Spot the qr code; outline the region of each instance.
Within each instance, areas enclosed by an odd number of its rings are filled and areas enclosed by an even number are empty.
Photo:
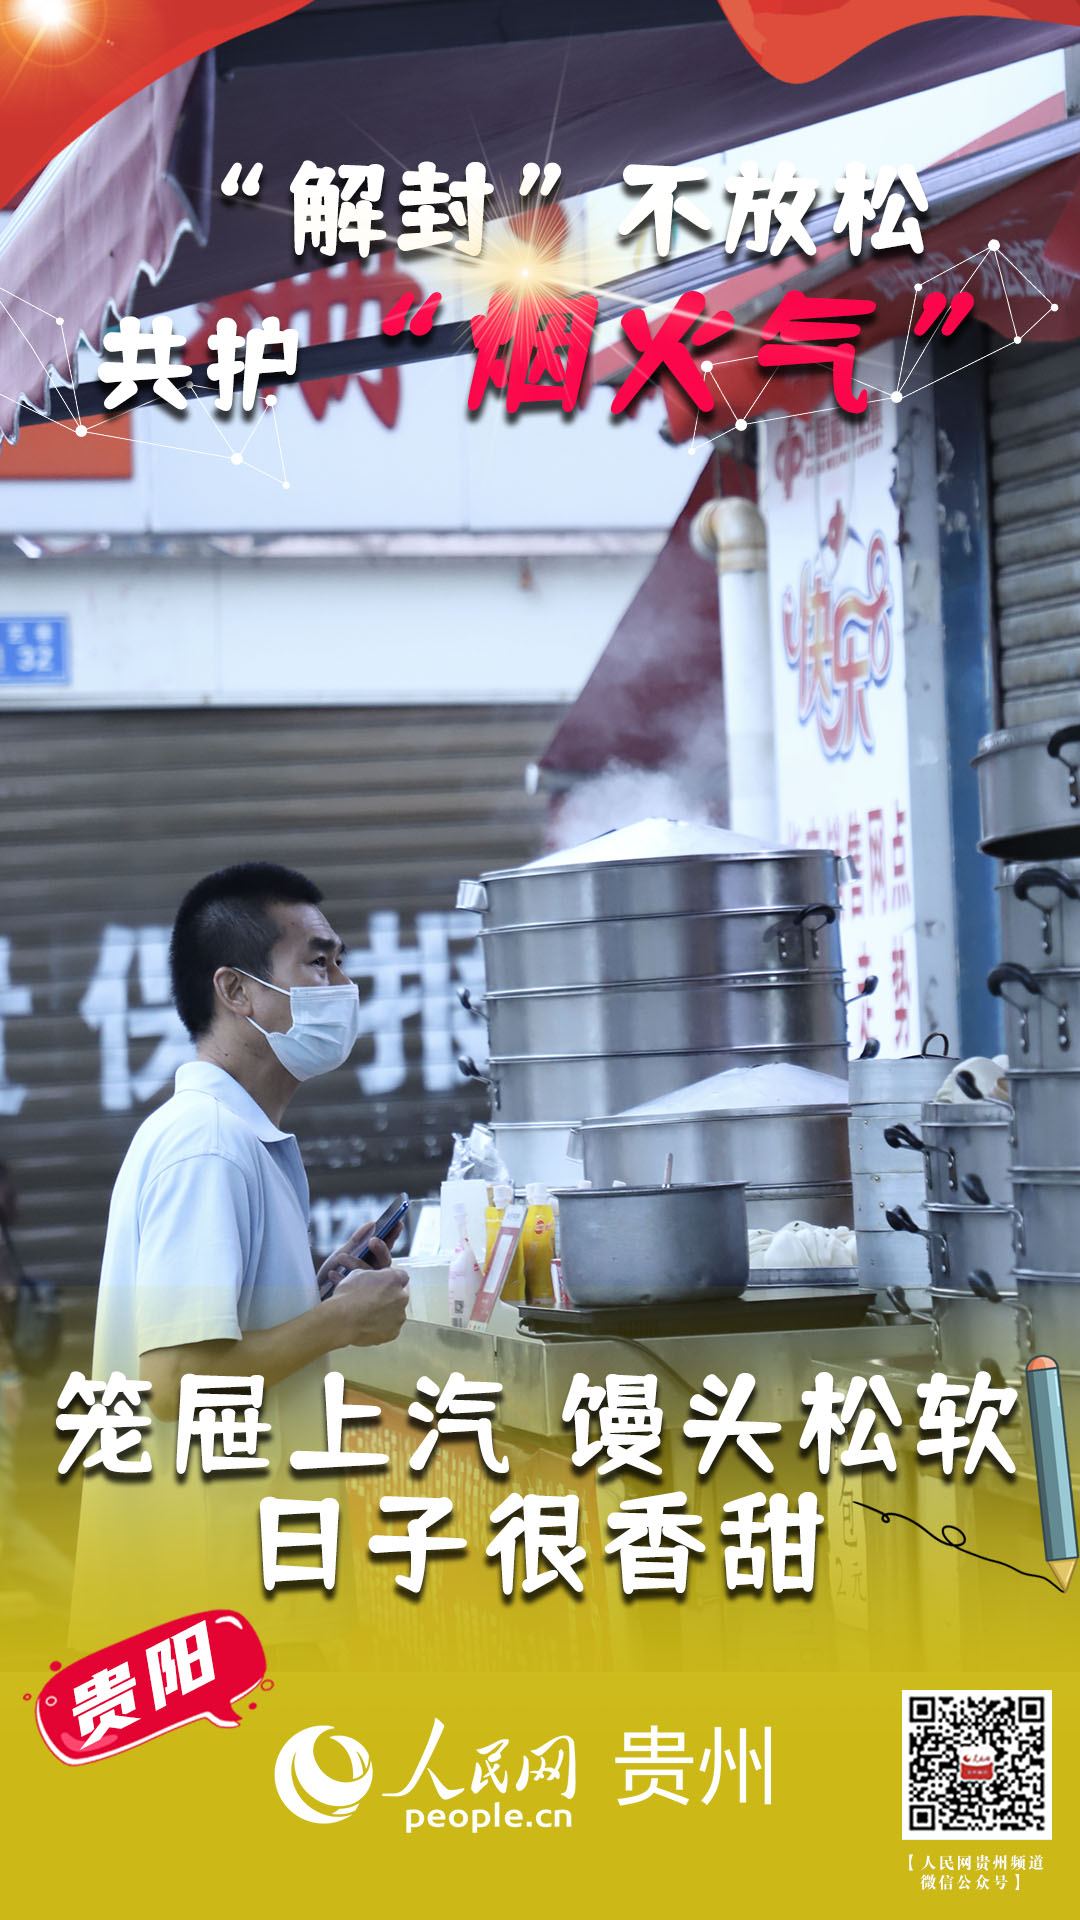
[[[1051,1695],[1049,1691],[903,1692],[903,1838],[972,1837],[990,1839],[1051,1839]]]

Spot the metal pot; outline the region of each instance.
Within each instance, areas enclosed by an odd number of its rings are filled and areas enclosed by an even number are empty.
[[[707,855],[502,870],[482,875],[481,880],[460,882],[457,906],[485,914],[487,928],[504,928],[655,915],[702,914],[739,909],[798,909],[812,901],[838,908],[838,855],[825,849],[781,852]]]
[[[1080,969],[1080,860],[1063,860],[1051,865],[1012,864],[1005,867],[998,887],[1003,952],[1016,962],[1033,971],[1048,968]]]
[[[712,980],[681,980],[609,987],[578,987],[486,996],[490,1051],[493,1056],[604,1055],[720,1048],[761,1047],[780,1050],[803,1046],[845,1046],[847,1028],[842,975],[807,973],[750,977],[730,976]]]
[[[516,1186],[541,1184],[549,1188],[574,1183],[581,1175],[580,1163],[568,1153],[572,1125],[569,1121],[561,1120],[534,1123],[494,1121],[492,1128],[497,1148]]]
[[[587,1119],[578,1130],[584,1177],[596,1187],[610,1187],[616,1180],[637,1186],[661,1175],[668,1152],[673,1158],[673,1179],[683,1182],[737,1181],[761,1191],[766,1185],[790,1189],[824,1183],[847,1182],[849,1174],[846,1109],[831,1105]]]
[[[982,739],[973,763],[978,772],[983,851],[1005,860],[1053,860],[1080,855],[1080,720],[1063,725],[1057,720],[1043,721],[1003,730]]]
[[[962,1184],[966,1177],[979,1179],[992,1204],[1008,1206],[1012,1201],[1010,1166],[1012,1146],[1011,1109],[1002,1102],[985,1100],[962,1103],[927,1103],[923,1106],[918,1132],[901,1122],[885,1129],[885,1143],[895,1150],[923,1153],[926,1199],[939,1204],[956,1204],[964,1199]]]
[[[489,1068],[493,1106],[498,1123],[565,1119],[572,1124],[590,1115],[615,1114],[733,1068],[749,1068],[786,1061],[844,1079],[847,1069],[847,1049],[841,1045],[797,1048],[760,1048],[581,1056],[558,1054],[542,1057],[492,1057]]]
[[[811,969],[839,973],[842,969],[838,914],[832,903],[818,902],[781,912],[745,910],[704,914],[692,913],[490,929],[481,935],[487,989],[490,994],[546,988],[563,983],[593,986],[696,977]]]
[[[1013,1176],[1015,1201],[1022,1217],[1023,1229],[1018,1249],[1019,1263],[1026,1268],[1057,1272],[1073,1271],[1080,1278],[1080,1168],[1052,1171],[1015,1168]]]
[[[1010,1069],[1008,1074],[1014,1117],[1014,1165],[1066,1171],[1075,1164],[1080,1153],[1080,1064],[1071,1071]]]
[[[986,980],[990,991],[1006,1003],[1006,1048],[1011,1067],[1059,1068],[1080,1065],[1080,970],[1046,970],[1036,973],[1008,959],[992,969]]]
[[[638,1305],[741,1293],[750,1278],[745,1193],[739,1183],[693,1186],[622,1188],[609,1191],[570,1189],[557,1191],[563,1276],[571,1299],[576,1306]]]

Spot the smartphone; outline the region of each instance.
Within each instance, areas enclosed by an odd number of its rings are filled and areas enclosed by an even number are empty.
[[[376,1221],[365,1241],[362,1242],[356,1257],[370,1266],[367,1256],[372,1240],[381,1239],[404,1217],[410,1205],[409,1195],[402,1193],[395,1197]],[[337,1268],[321,1284],[320,1298],[326,1300],[334,1290],[339,1281],[351,1269]]]
[[[374,1224],[370,1234],[357,1251],[357,1258],[365,1262],[373,1239],[383,1239],[404,1217],[410,1207],[410,1197],[402,1192],[392,1200]]]

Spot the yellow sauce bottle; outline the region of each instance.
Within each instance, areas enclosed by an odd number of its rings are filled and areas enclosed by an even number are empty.
[[[527,1302],[537,1304],[553,1302],[555,1297],[551,1265],[554,1252],[554,1217],[550,1194],[541,1184],[528,1184],[526,1188],[527,1212],[521,1240],[524,1270],[524,1296]]]
[[[513,1198],[513,1186],[501,1183],[493,1187],[493,1203],[486,1213],[487,1243],[485,1262],[485,1272],[489,1262],[505,1209],[509,1206]],[[525,1279],[523,1254],[524,1234],[523,1230],[500,1296],[503,1301],[520,1302],[525,1300]]]

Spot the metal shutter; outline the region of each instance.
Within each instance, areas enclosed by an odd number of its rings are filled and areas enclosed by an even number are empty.
[[[523,792],[523,768],[539,754],[562,714],[561,706],[10,712],[0,715],[0,1034],[0,1156],[11,1163],[21,1200],[16,1240],[27,1269],[69,1288],[96,1284],[111,1184],[137,1123],[168,1094],[176,1062],[163,971],[168,928],[182,891],[203,873],[241,858],[272,858],[308,871],[325,891],[327,913],[349,947],[363,997],[372,1002],[371,939],[381,948],[377,1032],[361,1041],[349,1067],[303,1086],[289,1110],[309,1168],[316,1221],[328,1246],[347,1215],[343,1200],[404,1189],[419,1197],[438,1186],[452,1135],[487,1113],[484,1091],[461,1078],[453,1055],[469,1044],[469,1018],[457,1001],[457,987],[479,960],[463,916],[451,918],[458,878],[528,859],[538,850],[544,809]]]
[[[1012,350],[994,357],[989,384],[993,490],[993,544],[999,640],[999,689],[1002,724],[1011,727],[1080,710],[1080,346]]]

